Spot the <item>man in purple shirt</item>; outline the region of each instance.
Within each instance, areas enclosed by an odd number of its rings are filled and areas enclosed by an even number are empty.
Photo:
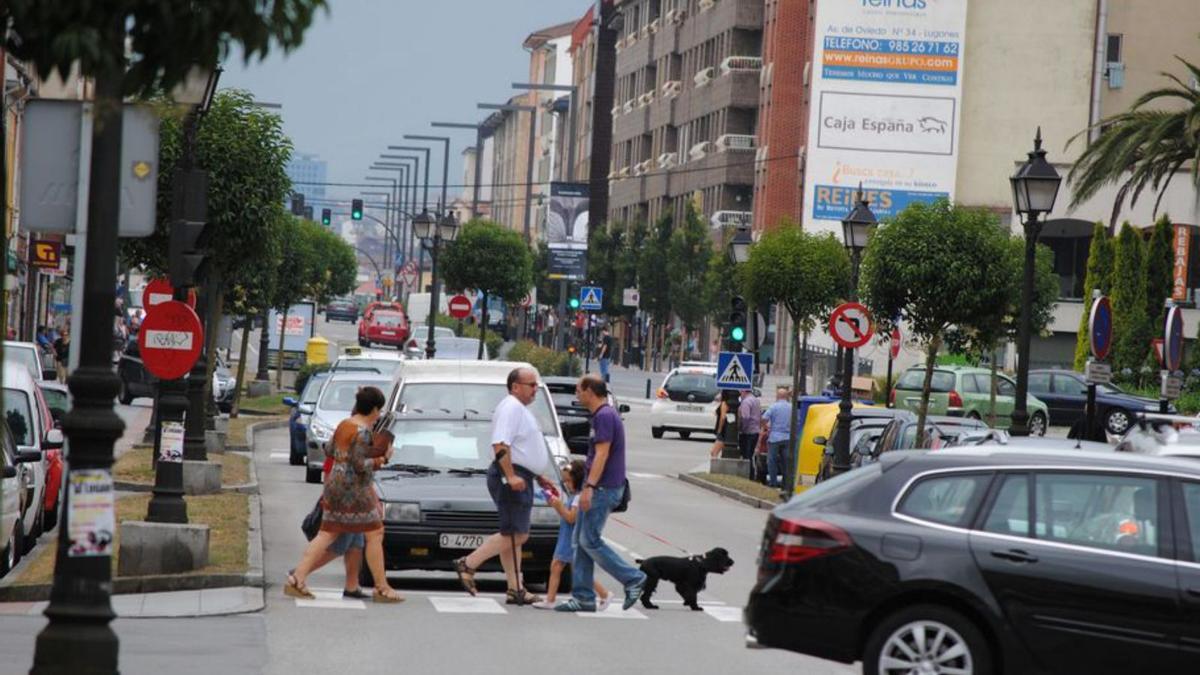
[[[739,447],[742,459],[750,461],[750,480],[757,480],[761,478],[756,469],[754,454],[760,432],[761,406],[759,401],[752,391],[742,390],[738,411],[738,417]]]
[[[599,375],[589,374],[581,378],[576,389],[577,399],[590,411],[592,431],[586,465],[586,477],[578,501],[580,510],[574,529],[575,556],[572,568],[572,598],[554,607],[559,612],[595,612],[594,568],[597,564],[621,583],[625,591],[623,609],[628,610],[640,598],[646,578],[645,573],[624,560],[604,542],[602,534],[607,517],[621,502],[625,491],[626,467],[624,428],[619,415],[608,403],[607,385]]]

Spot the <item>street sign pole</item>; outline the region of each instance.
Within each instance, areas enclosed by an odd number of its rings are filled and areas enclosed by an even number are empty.
[[[1182,366],[1184,331],[1182,310],[1169,299],[1165,302],[1168,306],[1164,329],[1162,385],[1160,392],[1160,413],[1167,414],[1169,410],[1171,400],[1179,397],[1180,381],[1174,375]]]

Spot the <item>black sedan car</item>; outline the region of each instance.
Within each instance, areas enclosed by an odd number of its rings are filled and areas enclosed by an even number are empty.
[[[590,429],[590,412],[578,400],[575,395],[575,389],[578,379],[571,377],[558,377],[553,376],[541,378],[550,393],[558,416],[560,429],[571,453],[576,454],[584,454],[588,452]],[[617,401],[614,395],[609,392],[609,403],[622,415],[630,411],[630,407]]]
[[[487,536],[497,531],[498,515],[486,487],[486,471],[494,455],[490,439],[491,421],[485,417],[433,415],[416,411],[398,414],[392,426],[394,453],[388,465],[375,473],[375,482],[384,505],[384,554],[386,570],[428,570],[453,571],[453,561],[479,546]],[[547,580],[560,522],[558,514],[546,504],[544,492],[536,486],[530,538],[524,545],[522,568],[527,583],[544,584]],[[360,580],[366,588],[375,585],[365,565]],[[488,573],[503,569],[495,558],[481,569]]]
[[[1200,466],[1193,461],[1112,453],[983,448],[885,454],[880,461],[822,483],[773,510],[764,532],[758,577],[745,611],[750,646],[782,648],[849,663],[862,660],[864,673],[1193,673],[1200,655],[1200,500]]]
[[[118,400],[123,404],[128,405],[137,397],[154,397],[157,379],[147,371],[141,358],[137,337],[134,335],[127,339],[125,347],[121,354],[117,367],[117,374],[120,381]],[[214,400],[221,412],[230,412],[235,392],[233,375],[222,359],[218,356],[213,378],[212,389]]]
[[[1083,375],[1073,371],[1050,369],[1030,370],[1029,379],[1029,391],[1048,406],[1051,419],[1060,424],[1074,425],[1084,420],[1087,391],[1087,384]],[[1159,411],[1159,400],[1127,394],[1114,385],[1097,385],[1096,401],[1097,405],[1097,423],[1102,425],[1103,430],[1114,436],[1119,436],[1125,433],[1136,418],[1142,413]],[[1172,404],[1168,409],[1171,414],[1177,412]]]
[[[329,302],[324,309],[326,320],[331,322],[335,320],[346,321],[352,324],[357,323],[359,316],[358,306],[351,300],[345,300],[338,299]]]

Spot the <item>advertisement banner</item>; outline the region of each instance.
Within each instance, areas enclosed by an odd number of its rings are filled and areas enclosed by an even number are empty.
[[[551,182],[551,194],[546,224],[546,234],[548,246],[552,249],[586,250],[588,242],[589,199],[589,185],[585,183],[573,183]]]
[[[1173,237],[1174,258],[1172,300],[1183,302],[1187,300],[1188,284],[1188,269],[1191,225],[1175,225]]]
[[[961,60],[968,0],[824,0],[818,6],[809,133],[811,141],[806,158],[804,226],[806,230],[842,232],[840,221],[851,209],[860,183],[878,218],[892,217],[911,202],[929,202],[954,195],[961,107]]]
[[[284,366],[288,369],[297,368],[306,361],[307,342],[315,333],[315,305],[311,303],[299,303],[291,306],[287,314],[287,327],[282,326],[283,318],[279,312],[272,310],[268,320],[269,359],[274,363],[278,349],[281,328],[283,333]]]

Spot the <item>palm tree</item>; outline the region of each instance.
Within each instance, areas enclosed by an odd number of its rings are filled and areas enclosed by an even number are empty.
[[[1076,207],[1093,196],[1106,184],[1121,183],[1114,202],[1110,225],[1110,232],[1126,197],[1132,207],[1147,186],[1157,193],[1154,210],[1155,216],[1164,193],[1178,170],[1190,164],[1193,185],[1200,187],[1200,92],[1187,84],[1174,74],[1163,72],[1163,76],[1175,85],[1149,91],[1144,94],[1126,111],[1100,121],[1096,126],[1102,130],[1098,138],[1086,148],[1069,172],[1068,179],[1074,189],[1071,207]],[[1200,80],[1200,68],[1177,56],[1195,80]],[[1168,109],[1146,109],[1151,103],[1173,103],[1182,102],[1182,106],[1173,105]],[[1072,138],[1071,142],[1088,132],[1090,128]]]

